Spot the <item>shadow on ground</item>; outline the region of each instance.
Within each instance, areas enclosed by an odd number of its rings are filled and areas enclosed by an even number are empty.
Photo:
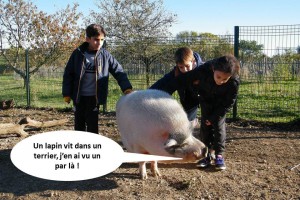
[[[22,196],[27,194],[49,190],[56,190],[61,191],[65,190],[74,191],[78,190],[82,191],[101,190],[108,190],[113,189],[118,187],[115,181],[109,179],[105,176],[93,179],[81,181],[54,181],[46,180],[34,177],[25,173],[21,171],[13,165],[10,158],[10,154],[11,150],[1,150],[0,153],[0,193],[12,193],[16,196]]]

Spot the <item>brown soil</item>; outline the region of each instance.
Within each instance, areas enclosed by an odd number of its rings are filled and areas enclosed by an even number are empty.
[[[10,159],[11,148],[22,139],[14,135],[0,136],[0,199],[63,199],[184,199],[300,199],[300,136],[299,121],[289,125],[261,124],[252,122],[239,121],[227,123],[227,130],[226,163],[227,169],[223,171],[216,171],[212,168],[201,170],[196,168],[194,163],[172,164],[158,164],[162,177],[156,178],[149,175],[147,180],[139,180],[137,163],[124,163],[115,171],[105,176],[89,180],[70,182],[45,180],[25,174],[14,166]],[[22,118],[27,116],[34,120],[45,121],[66,118],[70,119],[69,123],[64,126],[59,126],[40,130],[29,128],[25,130],[31,135],[48,131],[59,130],[73,130],[73,116],[71,112],[58,112],[54,110],[30,110],[15,108],[0,111],[0,123],[16,123]],[[101,134],[121,144],[115,119],[115,114],[101,114],[99,122]]]

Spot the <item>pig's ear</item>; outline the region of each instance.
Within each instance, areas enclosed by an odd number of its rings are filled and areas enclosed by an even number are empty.
[[[165,144],[165,149],[168,153],[173,154],[175,154],[175,151],[177,147],[178,149],[179,145],[176,140],[171,138],[172,139],[168,139]]]

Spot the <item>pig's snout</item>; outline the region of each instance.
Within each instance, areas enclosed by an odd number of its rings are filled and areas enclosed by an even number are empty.
[[[205,157],[206,154],[207,156],[207,150],[208,152],[207,148],[197,148],[199,149],[194,149],[194,150],[188,153],[185,153],[182,158],[183,158],[183,161],[196,161],[201,159]]]
[[[204,147],[204,148],[199,151],[201,152],[194,152],[193,155],[193,160],[198,160],[203,158],[207,156],[208,151],[207,147]]]

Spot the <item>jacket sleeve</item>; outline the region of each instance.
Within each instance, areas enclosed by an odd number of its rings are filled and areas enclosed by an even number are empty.
[[[216,106],[213,113],[208,119],[209,121],[214,122],[218,121],[218,120],[226,115],[226,113],[228,113],[233,106],[236,101],[238,93],[239,87],[239,81],[237,80],[233,80],[231,84],[229,86],[226,95],[223,100],[218,102],[221,102],[217,105]]]
[[[173,87],[173,85],[169,83],[173,83],[171,82],[174,81],[175,77],[175,67],[173,70],[166,74],[160,79],[153,84],[149,89],[155,89],[164,91],[170,94],[171,95],[176,91],[176,87]]]
[[[201,80],[201,76],[203,75],[202,71],[205,70],[205,67],[203,67],[199,66],[192,70],[183,74],[181,73],[177,76],[175,78],[175,72],[172,72],[172,71],[168,74],[167,74],[160,80],[150,87],[150,89],[160,89],[169,93],[170,94],[174,93],[177,90],[182,90],[186,89],[190,86],[194,84],[192,83],[197,80]]]
[[[62,90],[62,94],[64,97],[67,96],[72,97],[73,95],[74,80],[75,72],[74,66],[75,52],[73,52],[70,57],[66,65],[63,76]]]
[[[122,91],[123,92],[128,89],[132,89],[132,86],[129,80],[127,75],[124,71],[123,67],[121,65],[110,53],[106,51],[106,56],[108,57],[109,67],[109,71],[116,80]]]

